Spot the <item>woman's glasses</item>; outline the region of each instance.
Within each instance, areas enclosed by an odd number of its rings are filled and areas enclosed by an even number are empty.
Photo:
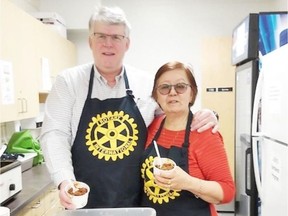
[[[158,90],[160,94],[165,95],[169,94],[172,88],[173,87],[175,91],[179,94],[182,94],[186,92],[187,88],[188,87],[192,87],[188,84],[184,83],[178,83],[174,85],[168,84],[163,84],[158,86],[157,89]]]

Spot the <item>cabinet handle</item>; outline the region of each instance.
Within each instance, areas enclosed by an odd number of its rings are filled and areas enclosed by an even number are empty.
[[[18,113],[23,113],[23,105],[22,98],[18,98],[18,101],[20,105],[20,107],[18,107]]]
[[[27,99],[25,98],[18,98],[18,100],[21,106],[20,109],[21,110],[17,113],[27,113],[28,111],[28,106]]]
[[[24,110],[23,108],[23,113],[27,113],[28,109],[27,99],[26,98],[22,98],[23,106]]]

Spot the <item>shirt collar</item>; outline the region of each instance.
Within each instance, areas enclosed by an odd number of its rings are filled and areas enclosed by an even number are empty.
[[[100,74],[95,65],[93,65],[94,69],[94,76],[100,81],[105,83],[106,84],[107,84],[107,80]],[[124,74],[124,67],[123,65],[120,73],[120,74],[115,77],[116,81],[116,85],[118,83],[123,76]]]

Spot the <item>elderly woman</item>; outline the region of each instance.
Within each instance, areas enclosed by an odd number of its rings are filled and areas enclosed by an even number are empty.
[[[235,191],[235,185],[230,171],[222,137],[219,132],[213,134],[211,130],[200,133],[190,130],[191,122],[193,118],[193,113],[189,110],[195,101],[198,92],[196,83],[191,68],[184,64],[179,62],[169,62],[160,67],[155,76],[152,96],[163,110],[165,115],[155,118],[148,130],[148,137],[144,154],[141,171],[144,182],[144,191],[142,199],[142,206],[146,206],[154,208],[157,212],[157,216],[168,216],[172,215],[191,216],[195,216],[218,215],[214,204],[227,203],[234,199]],[[161,157],[166,157],[175,161],[177,165],[171,172],[162,171],[158,174],[153,174],[153,169],[152,164],[156,154],[155,148],[153,144],[154,140],[157,142]]]

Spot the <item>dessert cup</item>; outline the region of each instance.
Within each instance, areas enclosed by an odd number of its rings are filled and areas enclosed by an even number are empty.
[[[172,159],[167,158],[163,158],[155,157],[153,163],[153,172],[155,175],[159,175],[161,171],[162,172],[170,172],[175,168],[176,164]]]
[[[72,202],[77,209],[82,208],[87,204],[89,192],[90,192],[90,187],[85,183],[77,181],[74,181],[73,183],[76,190],[73,191],[73,189],[70,184],[67,185],[65,189],[66,193],[71,197]]]

